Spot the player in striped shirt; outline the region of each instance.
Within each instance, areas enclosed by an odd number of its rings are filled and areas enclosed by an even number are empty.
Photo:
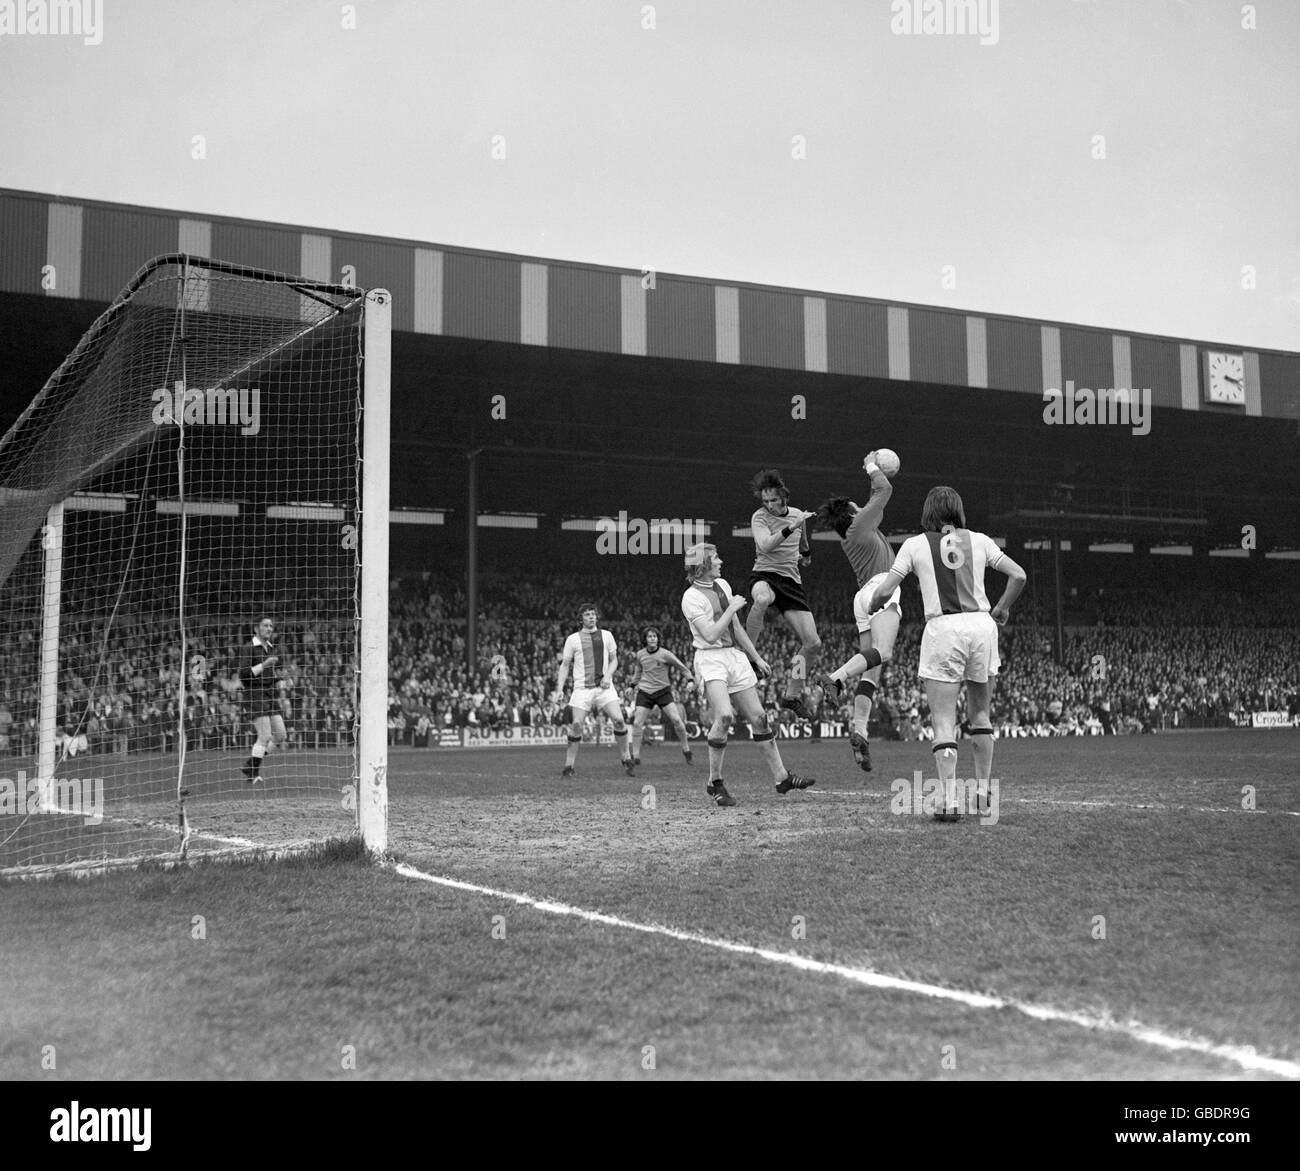
[[[800,570],[811,562],[810,544],[804,523],[815,514],[790,507],[788,491],[778,470],[766,469],[756,474],[750,486],[761,505],[750,519],[757,554],[751,571],[750,588],[753,604],[745,624],[749,640],[756,645],[763,628],[767,608],[774,606],[800,641],[800,649],[794,654],[781,705],[810,720],[815,713],[802,695],[822,645],[801,583]]]
[[[686,550],[685,562],[688,584],[680,608],[691,630],[694,648],[694,674],[701,693],[705,695],[713,718],[708,735],[710,781],[705,791],[720,806],[733,806],[737,803],[727,790],[722,775],[722,762],[737,707],[750,725],[752,737],[772,774],[778,794],[812,786],[816,782],[785,769],[758,695],[755,668],[766,676],[770,669],[735,616],[745,604],[744,596],[733,596],[727,582],[721,578],[722,561],[714,544],[697,543]]]
[[[894,560],[894,552],[879,530],[886,506],[892,495],[892,483],[875,462],[874,450],[864,459],[864,469],[870,478],[871,496],[863,508],[844,496],[830,498],[816,510],[821,526],[833,529],[841,537],[841,546],[855,574],[858,588],[852,605],[859,635],[860,652],[825,677],[827,694],[838,703],[849,681],[857,677],[850,740],[855,760],[863,771],[871,771],[868,730],[873,698],[880,681],[883,664],[890,662],[901,619],[901,590],[895,590],[883,608],[872,615],[867,607],[876,589],[885,580]]]
[[[640,765],[639,755],[646,722],[653,707],[658,706],[673,727],[682,746],[682,753],[687,764],[692,763],[692,754],[681,710],[675,699],[670,684],[669,669],[676,668],[689,676],[689,669],[671,652],[660,645],[659,630],[651,625],[643,633],[643,647],[637,651],[635,674],[630,685],[635,689],[635,712],[632,733],[632,754],[634,767]]]
[[[966,712],[974,747],[978,793],[987,794],[994,748],[990,714],[990,690],[999,668],[997,625],[1004,623],[1027,578],[1023,569],[984,534],[967,529],[961,497],[952,487],[938,486],[929,491],[922,512],[922,533],[904,542],[887,577],[868,603],[872,612],[882,608],[908,575],[915,572],[921,589],[926,621],[920,651],[919,676],[924,679],[934,734],[933,748],[941,784],[943,806],[934,815],[936,821],[958,821],[961,815],[956,796],[957,739],[957,695],[964,681],[966,686]],[[1009,578],[1001,598],[991,609],[983,586],[985,568],[994,568]]]
[[[583,628],[567,637],[565,644],[553,699],[559,704],[571,666],[573,670],[573,689],[569,703],[572,722],[567,737],[566,762],[561,775],[567,777],[575,775],[575,763],[584,723],[589,711],[601,711],[613,721],[615,738],[622,738],[622,763],[629,776],[634,775],[628,732],[617,693],[612,684],[613,673],[617,666],[617,646],[611,631],[599,628],[599,613],[594,603],[584,603],[578,608]]]

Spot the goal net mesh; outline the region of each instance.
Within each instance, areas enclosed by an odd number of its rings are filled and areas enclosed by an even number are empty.
[[[355,831],[358,634],[358,525],[364,292],[182,256],[151,261],[93,325],[0,443],[0,873],[10,877],[230,851],[294,848]],[[275,624],[264,648],[252,640],[264,618]],[[272,657],[277,660],[251,677],[247,669]]]

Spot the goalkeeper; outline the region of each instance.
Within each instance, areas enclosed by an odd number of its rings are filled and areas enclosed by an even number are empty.
[[[262,784],[261,768],[267,753],[273,748],[282,748],[286,741],[286,730],[278,702],[276,666],[279,660],[274,644],[275,628],[272,618],[264,617],[257,624],[252,641],[241,652],[239,675],[243,688],[243,703],[246,713],[258,734],[250,755],[241,770],[249,784]]]
[[[836,532],[855,575],[858,588],[852,605],[859,635],[859,652],[825,677],[827,696],[838,705],[850,680],[858,679],[854,695],[850,742],[856,764],[864,771],[871,771],[868,730],[873,701],[881,680],[883,664],[890,663],[901,619],[901,587],[894,590],[883,607],[870,612],[871,599],[892,568],[894,553],[880,530],[886,506],[892,496],[892,483],[875,461],[876,451],[870,452],[862,465],[870,480],[870,498],[862,508],[844,496],[831,497],[818,508],[816,514],[822,526]]]

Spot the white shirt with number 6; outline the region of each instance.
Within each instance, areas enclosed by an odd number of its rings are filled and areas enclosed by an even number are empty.
[[[987,612],[991,609],[983,585],[985,568],[996,568],[1005,555],[993,540],[985,534],[965,529],[948,528],[942,533],[926,532],[908,539],[900,547],[891,571],[903,579],[912,572],[918,577],[927,622],[944,614]]]

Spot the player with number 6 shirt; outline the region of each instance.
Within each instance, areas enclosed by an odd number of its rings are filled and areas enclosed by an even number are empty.
[[[976,779],[980,794],[987,794],[993,755],[993,734],[989,713],[992,682],[1000,667],[997,626],[1006,622],[1010,609],[1026,582],[1025,571],[987,535],[967,529],[961,496],[951,487],[938,486],[929,491],[922,510],[922,533],[904,542],[887,577],[876,590],[869,604],[870,613],[882,608],[909,574],[916,574],[923,599],[926,624],[922,638],[918,673],[925,683],[934,734],[933,749],[942,790],[942,807],[934,813],[935,821],[958,821],[961,815],[956,796],[956,771],[958,754],[956,709],[958,692],[965,683],[967,716],[974,745]],[[983,585],[985,568],[996,569],[1010,579],[997,603],[990,607]]]

